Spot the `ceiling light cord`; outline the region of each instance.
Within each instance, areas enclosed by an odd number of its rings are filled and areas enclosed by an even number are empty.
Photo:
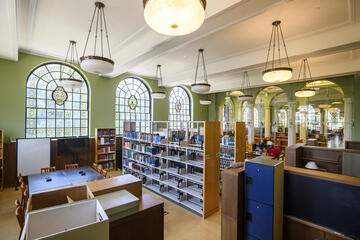
[[[197,84],[198,72],[199,67],[200,63],[200,59],[202,60],[203,68],[204,79],[204,83],[208,83],[207,71],[206,69],[205,60],[203,52],[204,51],[203,49],[199,49],[198,54],[196,69],[195,76],[195,84]]]
[[[88,33],[87,38],[84,49],[83,54],[84,57],[85,55],[88,43],[90,37],[91,31],[95,16],[97,8],[95,8],[93,14],[93,15],[90,26]]]
[[[155,78],[158,82],[158,84],[159,88],[163,87],[162,82],[162,74],[161,65],[157,65],[157,68]]]

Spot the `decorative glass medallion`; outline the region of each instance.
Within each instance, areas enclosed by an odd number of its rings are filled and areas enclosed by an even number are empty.
[[[52,97],[56,104],[59,105],[64,105],[64,104],[68,97],[68,95],[64,89],[63,87],[59,86],[52,92]]]
[[[180,112],[181,110],[181,106],[182,108],[181,103],[182,102],[178,101],[175,103],[175,106],[176,112]]]
[[[128,105],[131,110],[135,110],[138,104],[138,102],[137,98],[133,95],[129,97],[128,101]]]

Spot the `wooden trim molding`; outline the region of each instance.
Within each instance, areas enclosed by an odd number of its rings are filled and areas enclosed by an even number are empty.
[[[285,166],[284,170],[287,172],[294,174],[301,175],[306,177],[310,177],[329,181],[335,182],[352,185],[355,186],[360,186],[360,178],[331,173],[312,170],[300,168]]]

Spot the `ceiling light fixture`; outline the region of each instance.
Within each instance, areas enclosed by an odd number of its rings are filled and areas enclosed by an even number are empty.
[[[82,69],[88,72],[96,74],[103,74],[112,73],[114,66],[114,62],[111,58],[110,46],[109,41],[104,9],[105,5],[101,2],[95,2],[95,8],[91,22],[86,42],[84,50],[83,55],[80,59],[80,65]],[[95,31],[94,48],[93,55],[89,55],[85,56],[87,47],[91,33],[93,24],[95,19],[96,22]],[[109,58],[104,57],[104,36],[106,39],[107,45]],[[97,55],[97,47],[100,50],[101,56]],[[100,43],[97,42],[98,38],[98,34],[100,34]],[[104,29],[105,31],[105,37],[104,34]]]
[[[162,99],[166,98],[166,93],[164,87],[162,85],[162,76],[161,65],[157,65],[156,73],[155,78],[158,82],[158,86],[160,91],[152,92],[152,94],[151,94],[154,99]]]
[[[292,78],[292,73],[293,69],[291,68],[285,43],[281,26],[281,21],[275,21],[271,24],[273,25],[272,29],[271,38],[269,44],[265,69],[262,74],[263,74],[263,80],[267,82],[273,83],[277,83],[281,82],[286,81]],[[281,58],[280,37],[284,48],[285,56],[286,54],[287,65],[286,67],[282,66]],[[272,58],[271,62],[268,60],[272,51]],[[275,59],[278,54],[278,60]],[[278,62],[278,66],[276,66],[276,62]],[[276,49],[278,53],[276,54]]]
[[[321,104],[317,106],[320,108],[325,109],[332,107],[330,106],[332,105],[326,104]]]
[[[191,90],[196,93],[206,93],[210,91],[211,84],[208,84],[208,79],[205,62],[204,56],[203,52],[205,51],[203,49],[199,49],[198,52],[197,64],[196,68],[195,79],[195,83],[191,85]],[[197,78],[199,69],[200,59],[200,57],[203,65],[203,73],[204,81],[201,83],[197,83]]]
[[[315,95],[316,95],[316,91],[314,88],[310,88],[306,87],[307,83],[306,81],[307,79],[307,69],[309,73],[309,80],[312,80],[312,77],[308,61],[307,59],[303,59],[300,66],[298,78],[298,83],[300,83],[300,78],[302,70],[303,72],[303,80],[306,82],[305,87],[300,89],[296,90],[295,95],[296,97],[303,98],[311,97]]]
[[[245,89],[250,88],[250,83],[248,73],[246,70],[243,74],[243,76],[241,88],[241,92],[242,94],[237,98],[241,101],[248,101],[253,99],[253,95],[248,94],[244,94]]]
[[[189,34],[195,31],[201,27],[205,19],[206,0],[143,0],[144,10],[144,17],[147,24],[155,31],[165,35],[175,36],[179,36]]]
[[[60,85],[65,88],[81,88],[83,85],[83,81],[80,79],[75,79],[74,75],[76,71],[73,71],[72,75],[68,76],[68,77],[63,75],[65,74],[63,71],[63,66],[61,66],[60,77],[59,82],[60,80]],[[69,42],[69,46],[67,52],[64,62],[68,65],[72,66],[76,64],[79,64],[77,48],[76,47],[76,41],[70,40]]]
[[[207,99],[202,99],[204,100],[200,100],[200,104],[203,105],[209,105],[213,102],[212,101]]]

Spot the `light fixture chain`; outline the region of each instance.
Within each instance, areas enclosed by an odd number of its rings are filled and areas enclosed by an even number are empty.
[[[276,30],[277,26],[273,26],[274,30],[274,36],[273,45],[273,49],[272,64],[272,69],[276,68],[275,67],[275,56],[276,40]]]
[[[71,42],[68,47],[66,56],[65,60],[65,64],[68,60],[68,57],[71,46]]]
[[[281,62],[281,55],[280,42],[279,27],[276,27],[277,31],[277,39],[278,49],[279,61],[279,65],[280,67],[282,63]]]
[[[312,76],[311,72],[308,61],[306,58],[306,62],[308,69],[309,75],[309,79],[312,80]]]
[[[75,43],[75,47],[76,59],[76,63],[79,64],[79,58],[77,48]]]
[[[98,30],[99,17],[101,9],[99,7],[97,14],[96,27],[95,32],[95,36],[94,51],[94,56],[96,56],[96,48],[97,44]]]
[[[110,47],[108,33],[107,27],[105,13],[103,8],[102,12],[103,11],[104,20],[104,24],[106,35],[107,42],[109,54],[110,60],[111,58],[111,56]]]
[[[271,45],[274,31],[274,27],[272,27],[272,31],[269,43],[267,57],[266,62],[265,69],[267,69],[268,63],[269,58],[271,49]]]
[[[302,69],[303,67],[304,61],[305,60],[301,61],[301,63],[298,75],[298,82],[300,82],[300,78]]]
[[[103,58],[103,13],[102,15],[103,11],[100,11],[100,23],[101,39],[101,55]]]
[[[287,50],[286,45],[284,39],[284,38],[282,30],[281,25],[279,25],[281,35],[284,48],[288,64],[289,69],[290,67],[290,63]]]
[[[205,83],[208,83],[207,72],[205,62],[203,51],[201,53],[203,64],[204,79]]]
[[[96,6],[93,13],[93,15],[90,26],[88,33],[88,34],[85,46],[83,53],[83,56],[85,56],[86,50],[88,43],[91,32],[92,27],[96,12],[96,8],[97,10]]]
[[[199,51],[198,55],[196,68],[195,77],[195,85],[197,82],[197,78],[199,65],[200,55],[201,54]]]

